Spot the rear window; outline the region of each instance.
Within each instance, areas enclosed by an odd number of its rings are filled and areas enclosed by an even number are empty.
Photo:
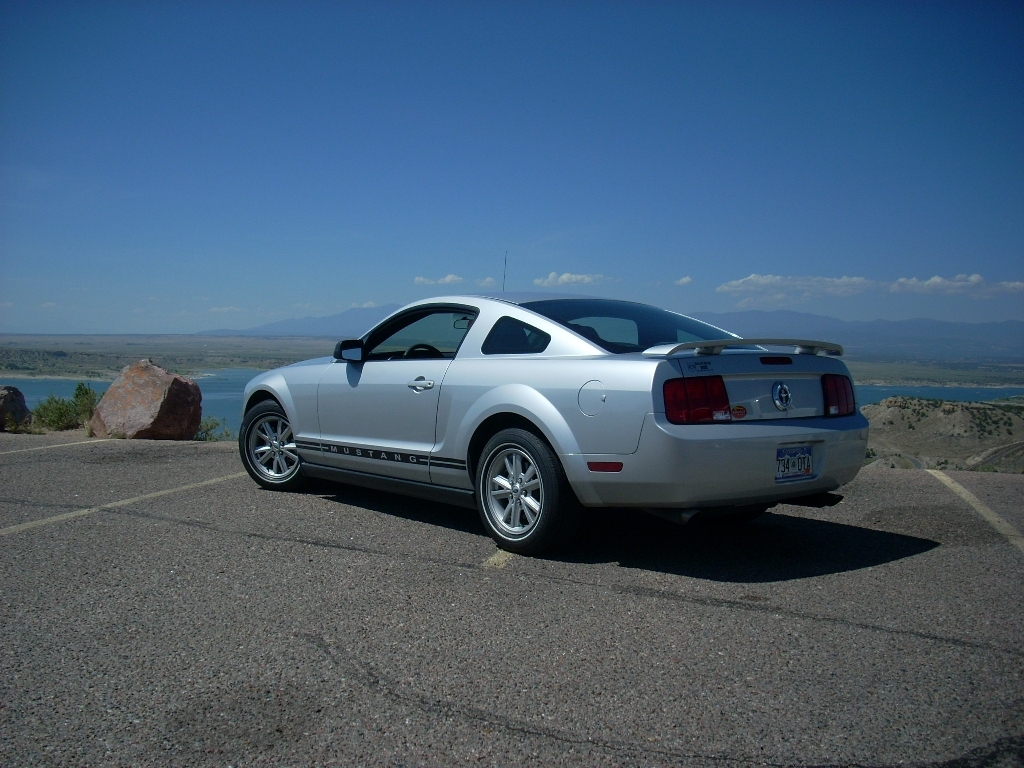
[[[524,303],[523,306],[576,332],[611,353],[620,354],[642,351],[657,345],[726,338],[730,335],[715,327],[687,317],[651,306],[632,302],[598,299],[553,299]]]
[[[499,319],[492,328],[481,347],[481,352],[486,355],[495,354],[521,354],[540,353],[547,347],[550,340],[550,335],[519,320],[506,316]]]

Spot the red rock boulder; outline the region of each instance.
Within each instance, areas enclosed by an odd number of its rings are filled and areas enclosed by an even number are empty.
[[[144,439],[189,440],[195,436],[199,427],[202,413],[200,388],[193,380],[177,375],[171,374],[146,359],[124,368],[100,400],[89,424],[96,437],[118,437]]]

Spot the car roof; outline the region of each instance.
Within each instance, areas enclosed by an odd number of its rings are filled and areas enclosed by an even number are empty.
[[[478,297],[520,305],[541,300],[571,300],[576,299],[587,300],[600,299],[601,297],[587,295],[536,291],[520,291],[518,292],[500,292],[471,294]]]

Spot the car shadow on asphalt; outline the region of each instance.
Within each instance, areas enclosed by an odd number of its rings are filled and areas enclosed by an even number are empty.
[[[487,534],[476,511],[470,509],[354,486],[320,481],[316,481],[310,485],[308,492],[320,496],[326,500],[362,508],[408,520],[441,527],[486,538]]]
[[[580,536],[555,559],[580,563],[616,562],[623,567],[643,569],[720,582],[753,583],[793,580],[863,569],[918,555],[940,545],[937,541],[897,533],[771,511],[751,521],[725,519],[702,521],[698,518],[685,525],[678,525],[635,510],[588,510]],[[821,504],[809,503],[803,506],[831,506],[825,498]]]
[[[862,569],[916,556],[940,545],[935,540],[790,514],[775,509],[753,520],[697,518],[682,526],[633,509],[585,509],[578,535],[555,551],[536,558],[578,564],[616,563],[622,567],[667,573],[718,582],[751,583],[793,580]],[[329,501],[359,507],[399,518],[486,538],[487,533],[473,510],[352,486],[317,482],[308,490]],[[839,494],[823,494],[798,501],[794,506],[828,508],[843,500]]]

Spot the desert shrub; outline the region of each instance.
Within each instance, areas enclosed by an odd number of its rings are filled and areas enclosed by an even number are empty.
[[[197,433],[193,440],[198,441],[210,441],[231,440],[235,436],[223,421],[211,416],[207,416],[202,419]]]
[[[72,401],[77,412],[80,423],[88,422],[92,418],[97,402],[97,393],[87,384],[79,382],[72,397]]]
[[[17,433],[28,434],[42,434],[41,430],[36,426],[32,424],[31,418],[27,418],[22,422],[16,422],[12,414],[8,412],[4,414],[5,427],[5,431],[13,434]]]
[[[73,401],[64,398],[60,398],[50,395],[36,406],[32,413],[32,420],[34,425],[41,426],[54,430],[66,430],[78,428],[80,422],[77,407]]]

